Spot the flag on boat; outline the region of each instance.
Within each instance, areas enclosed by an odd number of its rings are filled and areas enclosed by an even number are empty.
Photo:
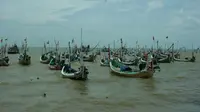
[[[153,40],[155,40],[154,36],[153,35]]]
[[[6,37],[5,41],[9,40],[7,39]]]
[[[165,38],[168,39],[168,36]]]

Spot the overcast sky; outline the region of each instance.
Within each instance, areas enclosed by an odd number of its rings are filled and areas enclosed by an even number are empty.
[[[71,41],[73,37],[76,43],[80,43],[80,29],[83,28],[83,43],[94,45],[100,41],[101,46],[113,43],[113,40],[119,40],[121,37],[127,45],[134,47],[137,40],[139,44],[151,46],[153,43],[152,37],[154,36],[155,40],[159,40],[160,44],[164,45],[166,43],[168,44],[179,41],[179,45],[191,48],[193,43],[195,47],[199,47],[200,39],[200,0],[0,0],[0,37],[7,37],[10,43],[16,42],[20,44],[24,37],[28,37],[28,42],[30,46],[42,46],[44,41],[50,40],[53,44],[54,39],[59,40],[61,46],[67,46],[68,41]],[[168,40],[164,37],[169,36]],[[120,44],[116,41],[116,45]]]

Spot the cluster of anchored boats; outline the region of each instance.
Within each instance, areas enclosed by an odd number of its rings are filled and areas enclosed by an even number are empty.
[[[122,39],[120,39],[121,43],[121,47],[118,49],[113,48],[111,50],[110,45],[101,49],[95,49],[98,45],[91,49],[89,45],[84,47],[81,42],[81,45],[79,49],[72,40],[72,48],[70,41],[68,44],[68,51],[61,53],[59,53],[59,42],[55,41],[55,50],[47,50],[46,44],[50,43],[45,41],[42,55],[40,57],[40,62],[43,64],[48,64],[49,70],[60,70],[63,78],[68,78],[76,80],[87,80],[89,75],[88,69],[84,64],[84,62],[94,62],[99,54],[100,56],[100,65],[105,67],[109,67],[111,72],[112,73],[118,76],[138,78],[148,78],[152,77],[155,72],[160,70],[159,63],[170,63],[175,61],[188,62],[195,62],[195,57],[192,52],[192,57],[187,57],[184,59],[180,59],[180,55],[179,51],[174,51],[174,44],[171,45],[168,50],[154,49],[138,49],[140,48],[132,49],[128,49],[123,43]],[[7,53],[12,50],[12,54],[19,53],[19,50],[16,44],[9,48],[8,52],[6,48],[7,46],[7,42],[4,46],[2,43],[0,58],[0,66],[9,66],[9,59]],[[24,65],[31,65],[31,57],[27,53],[28,49],[27,48],[27,39],[24,39],[21,52],[19,56],[19,64]],[[79,61],[80,65],[78,69],[72,68],[72,63],[74,63]]]
[[[17,54],[19,53],[19,49],[17,45],[15,44],[7,49],[7,44],[6,40],[4,43],[3,40],[1,40],[1,44],[0,55],[0,66],[9,66],[10,64],[10,63],[9,59],[8,54]],[[27,46],[27,39],[24,39],[24,42],[22,43],[21,54],[20,54],[18,59],[19,63],[19,64],[24,65],[29,65],[31,62],[31,58],[27,53],[27,49],[28,51]]]

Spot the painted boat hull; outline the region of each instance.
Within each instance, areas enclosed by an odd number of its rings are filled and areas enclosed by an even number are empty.
[[[46,64],[50,64],[49,63],[51,59],[47,58],[49,59],[44,60],[43,61],[42,56],[40,56],[40,63]]]
[[[0,60],[0,66],[9,66],[10,65],[9,61],[8,63],[4,60]]]
[[[63,66],[52,61],[55,61],[55,58],[54,58],[52,59],[51,60],[49,64],[49,69],[52,70],[62,70],[62,68]]]
[[[19,57],[19,64],[24,65],[30,65],[31,63],[31,59],[29,59],[25,60]]]
[[[125,62],[121,61],[118,57],[118,61],[123,64],[126,65],[131,66],[132,65],[136,65],[135,62]]]
[[[77,71],[73,69],[73,72],[69,73],[65,72],[65,67],[67,66],[63,66],[62,70],[61,71],[62,77],[64,78],[68,78],[74,80],[87,80],[87,74],[89,73],[84,73],[84,75],[83,72],[84,71]],[[83,77],[82,78],[82,74],[85,76]]]
[[[124,77],[137,78],[149,78],[153,77],[154,71],[149,71],[151,70],[147,71],[133,72],[128,72],[120,71],[120,68],[113,66],[112,62],[110,62],[110,72],[118,76]]]
[[[110,66],[109,63],[105,63],[105,62],[102,58],[100,61],[100,66],[110,67],[108,66]]]
[[[62,66],[58,65],[49,65],[49,69],[52,70],[62,70]]]
[[[181,62],[195,62],[195,59],[178,59],[174,57],[174,61]]]
[[[159,63],[171,63],[172,60],[171,60],[170,56],[168,56],[164,58],[158,60]]]
[[[8,51],[8,54],[19,54],[19,52],[17,51]]]
[[[84,56],[83,61],[88,62],[94,62],[96,58],[96,55],[90,55],[89,57],[85,57]]]

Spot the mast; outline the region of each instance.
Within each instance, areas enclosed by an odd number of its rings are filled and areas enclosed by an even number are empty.
[[[5,39],[5,56],[9,56],[7,54],[7,39]]]
[[[81,30],[81,46],[80,59],[81,66],[80,70],[84,71],[81,73],[83,79],[85,76],[84,77],[85,70],[84,72],[85,67],[84,66],[83,60],[82,47],[83,43],[82,42],[82,27]]]
[[[172,45],[172,62],[174,62],[174,42]]]
[[[159,42],[157,39],[157,51],[159,47],[158,42],[159,44]]]
[[[24,55],[25,54],[26,56],[27,48],[27,36],[24,41],[25,41]]]
[[[1,57],[0,58],[3,58],[3,39],[2,37],[0,41],[1,45],[0,52],[1,53]]]
[[[192,56],[194,56],[194,52],[193,43],[192,44]]]
[[[123,56],[123,50],[122,52],[123,48],[122,50],[123,46],[123,42],[121,37],[120,42],[121,40],[121,45],[120,56],[121,60]]]
[[[110,60],[110,44],[108,44],[108,60]]]
[[[81,66],[84,66],[83,61],[82,46],[83,45],[82,40],[82,27],[81,30],[81,47],[80,56],[80,60]]]
[[[71,66],[71,51],[70,42],[68,43],[69,45],[69,66]]]
[[[113,45],[114,51],[115,49],[115,39]]]

